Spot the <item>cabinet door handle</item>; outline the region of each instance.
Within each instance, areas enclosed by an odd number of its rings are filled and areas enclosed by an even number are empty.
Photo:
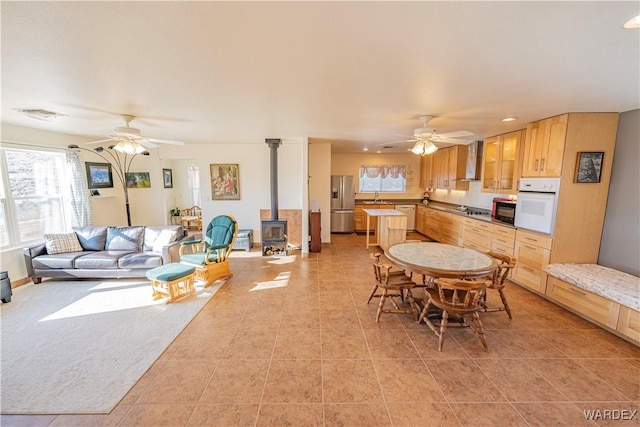
[[[525,239],[530,241],[537,242],[537,239],[528,237],[525,237]]]
[[[537,251],[537,248],[525,245],[523,245],[524,247],[533,251]]]
[[[584,297],[586,295],[584,292],[577,289],[573,287],[565,287],[567,288],[563,288],[573,293]]]
[[[544,170],[544,166],[545,160],[544,158],[541,159],[540,170],[542,171]]]
[[[534,170],[537,171],[538,169],[538,159],[535,160],[535,165]]]

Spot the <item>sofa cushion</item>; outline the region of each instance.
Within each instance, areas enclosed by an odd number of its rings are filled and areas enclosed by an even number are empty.
[[[131,227],[108,227],[107,232],[107,237],[105,247],[105,251],[121,251],[138,252],[142,250],[142,246],[144,233],[144,227],[135,226]]]
[[[73,227],[72,229],[76,232],[79,241],[84,250],[93,251],[100,251],[105,250],[105,246],[107,237],[107,226],[89,226],[87,227]]]
[[[96,252],[92,252],[76,259],[73,266],[77,269],[118,269],[118,260],[123,257],[129,254],[131,252],[123,251],[98,251]]]
[[[118,259],[118,267],[122,269],[143,269],[154,268],[163,265],[163,260],[161,255],[153,252],[137,252],[135,253],[130,253]]]
[[[78,240],[77,233],[73,232],[72,233],[50,234],[45,234],[44,236],[47,253],[51,255],[64,253],[77,252],[81,252],[83,249]]]
[[[51,255],[41,255],[32,259],[32,264],[35,269],[70,269],[74,268],[74,262],[76,259],[94,252],[73,252],[71,253],[67,253]]]
[[[161,247],[173,242],[178,239],[182,227],[178,226],[145,226],[143,251],[152,251],[161,252],[161,249],[157,251],[153,248]]]

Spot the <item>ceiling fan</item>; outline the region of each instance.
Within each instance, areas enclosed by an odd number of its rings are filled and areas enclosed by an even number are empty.
[[[180,141],[155,138],[146,137],[142,135],[140,130],[129,126],[130,122],[134,120],[136,116],[125,114],[120,115],[127,125],[115,128],[114,133],[107,139],[90,142],[86,144],[96,144],[108,142],[116,143],[112,149],[128,154],[138,154],[143,152],[147,148],[156,148],[158,143],[163,144],[180,145],[184,145],[184,142]]]
[[[410,139],[380,144],[376,146],[383,146],[391,144],[408,143],[413,143],[414,147],[410,150],[414,153],[419,155],[430,154],[436,151],[439,147],[433,143],[444,144],[467,144],[473,141],[472,139],[462,139],[468,137],[475,135],[471,132],[467,131],[460,131],[438,134],[435,128],[428,128],[427,123],[435,116],[427,115],[418,117],[422,123],[422,127],[414,130],[414,137]]]

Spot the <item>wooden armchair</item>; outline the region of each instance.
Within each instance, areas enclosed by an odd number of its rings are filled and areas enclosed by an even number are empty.
[[[193,207],[181,210],[180,215],[180,223],[183,228],[187,229],[194,229],[200,231],[202,230],[202,212],[201,208],[197,206],[193,206]]]
[[[232,276],[229,265],[229,256],[238,233],[238,224],[234,217],[229,215],[221,215],[214,218],[208,225],[202,239],[182,242],[179,251],[180,259],[180,263],[196,267],[196,278],[204,282],[206,287],[215,281],[223,278],[227,278]]]

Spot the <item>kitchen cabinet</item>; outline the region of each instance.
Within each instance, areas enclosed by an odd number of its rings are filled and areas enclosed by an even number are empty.
[[[435,188],[444,189],[465,191],[469,190],[469,181],[462,181],[466,175],[467,146],[456,146],[440,149],[433,154],[433,180]]]
[[[440,213],[439,230],[440,242],[460,246],[461,244],[463,217],[459,215],[444,213]]]
[[[515,238],[516,232],[515,228],[508,227],[495,224],[493,226],[493,230],[491,246],[491,250],[495,252],[502,253],[512,257],[514,256]]]
[[[434,187],[434,182],[433,175],[434,177],[433,168],[433,162],[434,154],[430,155],[425,155],[421,156],[420,161],[420,178],[419,185],[421,189],[431,188]]]
[[[390,204],[385,203],[383,204],[356,204],[354,207],[354,231],[359,232],[366,231],[366,214],[362,211],[365,209],[394,209],[396,205]],[[370,225],[369,231],[375,233],[376,225],[374,220]]]
[[[544,270],[545,266],[549,264],[551,250],[553,241],[551,237],[544,236],[534,232],[518,229],[516,232],[514,252],[517,261],[516,266],[513,272],[513,279],[524,286],[541,294],[546,294],[547,275]]]
[[[424,235],[435,241],[440,241],[440,218],[442,213],[436,210],[427,208],[425,212],[424,229]]]
[[[527,127],[524,148],[524,155],[522,177],[561,177],[569,114],[565,114],[530,123]]]
[[[486,222],[469,218],[464,218],[462,221],[463,225],[462,242],[463,246],[471,248],[481,252],[487,252],[491,250],[493,234],[493,224]]]
[[[425,224],[425,218],[426,212],[428,208],[425,206],[421,205],[417,205],[416,207],[415,230],[416,231],[421,234],[426,235]]]
[[[505,194],[516,194],[522,165],[522,145],[524,141],[524,130],[517,131],[485,139],[483,148],[482,183],[481,191],[486,192]]]

